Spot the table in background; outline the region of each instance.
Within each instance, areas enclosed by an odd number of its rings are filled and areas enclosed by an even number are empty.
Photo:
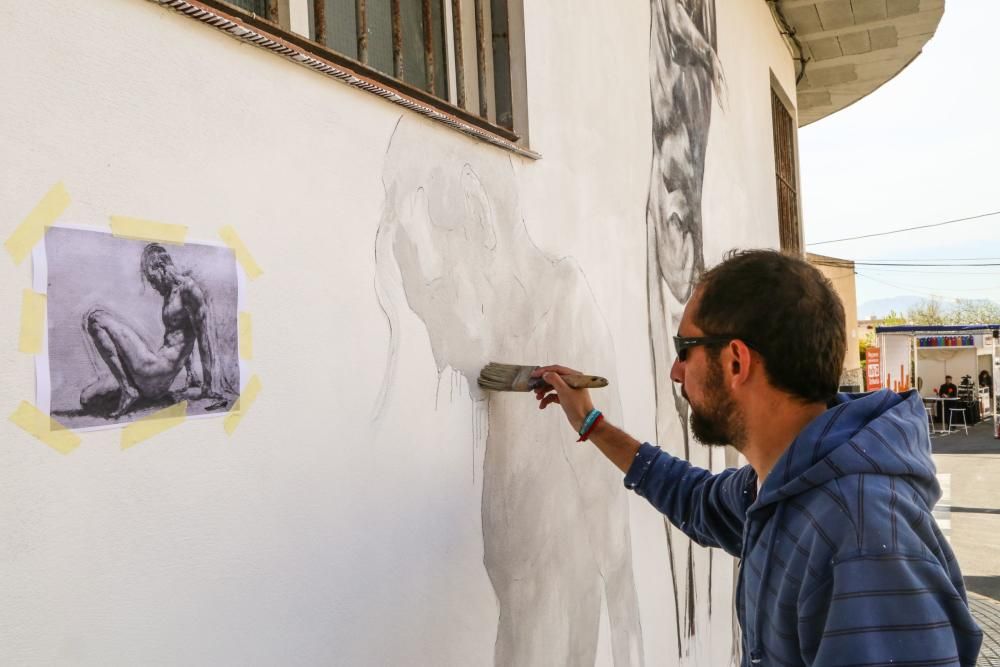
[[[934,396],[936,397],[921,397],[926,406],[929,401],[934,405],[932,412],[934,421],[941,423],[941,428],[938,432],[947,432],[949,410],[953,409],[963,409],[967,425],[970,426],[980,421],[980,413],[978,401],[964,401],[958,398],[945,398]]]

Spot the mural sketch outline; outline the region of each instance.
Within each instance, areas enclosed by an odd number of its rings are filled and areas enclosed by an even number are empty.
[[[390,351],[379,404],[384,409],[392,379],[401,328],[398,312],[409,308],[425,326],[439,374],[449,367],[462,374],[476,402],[489,407],[482,475],[482,517],[485,567],[499,605],[494,661],[498,665],[594,664],[603,609],[607,612],[613,661],[618,666],[644,664],[641,630],[632,562],[627,499],[618,473],[595,448],[577,447],[559,419],[545,419],[524,395],[496,393],[487,399],[475,384],[479,371],[488,360],[540,362],[559,356],[608,376],[612,386],[601,397],[610,418],[620,422],[621,409],[616,387],[613,343],[583,273],[572,259],[549,257],[532,243],[521,217],[511,158],[469,147],[469,139],[448,137],[429,145],[418,124],[403,118],[391,138],[383,175],[386,197],[376,241],[377,292],[390,327]]]

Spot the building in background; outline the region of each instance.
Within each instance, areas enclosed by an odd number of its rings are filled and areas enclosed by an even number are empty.
[[[0,69],[10,103],[0,109],[6,164],[0,219],[8,255],[0,259],[2,390],[5,479],[2,490],[0,663],[133,664],[723,665],[736,663],[740,644],[732,607],[736,568],[730,556],[697,548],[621,484],[621,476],[595,449],[576,445],[561,416],[522,395],[484,395],[475,379],[487,361],[561,362],[609,377],[610,387],[594,395],[610,420],[704,467],[720,469],[736,457],[688,439],[686,403],[668,381],[672,336],[698,271],[735,247],[803,248],[795,129],[846,106],[898,73],[931,36],[944,8],[941,0],[783,1],[657,0],[648,4],[447,0],[90,0],[35,0],[0,7],[8,47]],[[241,271],[230,331],[238,331],[240,401],[221,410],[202,373],[213,365],[204,314],[220,301],[207,263],[167,262],[171,246],[204,242],[229,247]],[[75,299],[59,293],[60,315],[46,319],[43,292],[84,286],[39,280],[45,228],[79,226],[144,242],[109,243],[116,257],[86,255],[76,270],[135,266]],[[61,367],[86,368],[119,400],[136,383],[142,401],[120,400],[104,414],[82,389],[79,409],[98,430],[52,430],[35,385],[68,381],[48,364],[49,340],[62,344]],[[140,382],[128,358],[150,360],[158,382]],[[186,401],[156,402],[182,395],[203,403],[205,415],[185,413]],[[149,413],[124,430],[114,424],[141,406]],[[132,323],[111,319],[127,303]]]
[[[846,321],[846,334],[847,346],[840,383],[842,391],[860,392],[864,390],[859,345],[864,339],[865,332],[859,335],[859,325],[857,313],[857,301],[855,279],[855,266],[853,261],[811,253],[807,253],[806,258],[829,279],[842,302],[844,306]]]

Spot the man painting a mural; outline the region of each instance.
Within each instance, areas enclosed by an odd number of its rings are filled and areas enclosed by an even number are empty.
[[[703,268],[702,195],[708,137],[712,111],[712,90],[721,99],[724,88],[722,67],[716,52],[715,0],[651,0],[650,81],[652,116],[653,152],[647,206],[647,274],[650,326],[657,416],[657,438],[663,442],[679,442],[676,453],[710,467],[710,452],[691,449],[686,428],[688,406],[666,377],[672,354],[667,342],[690,295],[694,278]],[[695,572],[695,559],[690,542],[684,550],[678,549],[668,523],[666,531],[673,587],[678,655],[687,652],[687,640],[696,633],[696,599],[708,599],[710,614],[711,557]]]
[[[0,587],[0,666],[153,664],[516,667],[732,667],[739,665],[969,664],[979,640],[951,547],[968,576],[968,603],[995,587],[990,567],[974,572],[958,541],[980,529],[991,504],[955,473],[948,543],[928,513],[939,491],[931,469],[923,408],[907,394],[837,395],[830,348],[850,346],[827,331],[841,322],[825,288],[795,259],[754,251],[713,269],[727,249],[838,242],[830,270],[892,264],[853,256],[884,246],[880,229],[809,228],[814,195],[799,167],[813,122],[842,112],[841,132],[866,142],[813,158],[844,173],[849,185],[898,184],[900,194],[831,186],[832,197],[881,224],[925,214],[956,221],[992,208],[971,196],[937,197],[973,210],[936,210],[934,183],[968,181],[958,160],[917,160],[938,130],[979,114],[988,130],[992,107],[973,103],[985,58],[966,57],[991,35],[955,29],[943,42],[959,54],[918,91],[892,79],[928,45],[944,7],[948,0],[644,0],[622,3],[518,0],[97,0],[74,2],[0,2],[7,50],[0,67],[11,104],[0,106],[8,171],[0,204],[4,469]],[[479,381],[493,362],[547,378],[551,386],[535,400]],[[900,100],[899,114],[865,123],[856,120],[869,93]],[[600,391],[566,389],[570,367],[604,377]],[[950,98],[949,114],[915,121],[919,101]],[[897,157],[914,174],[874,168]],[[967,372],[1000,369],[983,358]],[[850,178],[866,166],[877,178]]]
[[[975,664],[983,636],[968,609],[964,581],[951,548],[932,518],[931,509],[940,496],[921,399],[915,390],[900,394],[885,390],[862,395],[836,394],[846,343],[844,308],[829,282],[807,262],[766,249],[734,253],[699,279],[680,320],[670,378],[689,405],[691,432],[707,446],[733,445],[750,464],[715,474],[632,437],[600,418],[587,390],[570,388],[560,377],[576,372],[563,366],[545,366],[533,372],[550,385],[536,392],[540,409],[557,402],[582,440],[591,440],[625,475],[625,486],[645,498],[697,544],[722,549],[742,560],[735,602],[742,630],[743,665]]]

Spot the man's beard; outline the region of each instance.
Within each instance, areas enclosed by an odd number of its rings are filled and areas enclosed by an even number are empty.
[[[731,445],[740,450],[744,439],[744,430],[742,417],[729,389],[725,386],[721,364],[717,358],[708,360],[709,370],[706,384],[705,399],[706,405],[699,408],[689,401],[691,430],[695,438],[703,444],[713,446]]]

